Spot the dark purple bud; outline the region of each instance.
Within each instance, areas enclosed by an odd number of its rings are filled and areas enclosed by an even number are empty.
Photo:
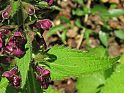
[[[46,2],[50,5],[52,5],[54,1],[55,0],[46,0]]]
[[[19,76],[15,75],[14,75],[11,81],[11,84],[17,89],[19,89],[21,84],[21,78]]]
[[[10,70],[3,73],[2,76],[7,78],[8,79],[9,79],[18,73],[18,71],[17,67],[15,67]]]
[[[2,11],[2,18],[4,19],[8,19],[10,17],[12,8],[10,5],[8,5],[5,10]]]
[[[52,26],[52,21],[51,21],[48,19],[44,19],[42,20],[38,20],[36,24],[37,29],[38,28],[42,28],[44,30],[49,30]]]
[[[4,35],[8,35],[12,32],[10,30],[6,29],[0,29],[0,32]]]
[[[6,64],[10,63],[13,59],[13,57],[7,56],[2,56],[0,59],[0,63]]]

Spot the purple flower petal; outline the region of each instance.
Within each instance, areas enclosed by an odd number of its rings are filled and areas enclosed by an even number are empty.
[[[18,69],[15,67],[10,70],[3,73],[2,76],[8,78],[8,79],[12,77],[14,77],[12,76],[18,73]]]
[[[17,57],[20,57],[24,55],[26,53],[19,48],[16,49],[14,49],[12,53],[14,55]]]

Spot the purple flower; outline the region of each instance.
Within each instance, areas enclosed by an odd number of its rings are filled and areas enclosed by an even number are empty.
[[[8,19],[10,17],[12,8],[10,5],[8,5],[5,10],[2,11],[2,18],[4,19]]]
[[[18,32],[14,32],[14,34],[9,40],[6,46],[5,47],[5,52],[15,56],[18,57],[20,57],[24,55],[25,53],[24,49],[26,42],[26,40],[21,32],[17,31]]]
[[[49,30],[52,26],[52,21],[51,21],[48,19],[44,19],[42,20],[38,20],[36,24],[37,29],[38,28],[42,28],[44,30]]]
[[[21,84],[21,80],[20,76],[16,75],[18,74],[18,70],[17,67],[15,67],[10,70],[3,73],[2,76],[7,78],[9,80],[10,84],[11,84],[17,89],[19,89]]]
[[[46,2],[50,5],[52,5],[54,1],[55,0],[46,0]]]
[[[40,83],[42,88],[45,89],[47,89],[49,85],[50,79],[50,71],[49,70],[39,66],[35,66],[33,67],[37,74],[36,79],[37,77],[37,79]]]
[[[7,78],[8,79],[12,77],[18,73],[18,71],[17,67],[15,67],[10,70],[3,73],[2,76]]]
[[[47,89],[49,85],[50,77],[37,76],[36,79],[40,82],[41,86],[43,89]]]

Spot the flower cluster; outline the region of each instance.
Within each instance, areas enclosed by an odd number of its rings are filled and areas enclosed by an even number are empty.
[[[12,83],[12,87],[13,86],[17,89],[21,88],[20,87],[21,81],[21,77],[17,74],[19,74],[18,68],[16,67],[12,68],[11,70],[7,71],[5,71],[2,75],[2,76],[7,78],[9,81],[11,85]]]
[[[3,29],[1,30],[0,31],[0,48],[2,52],[3,56],[5,54],[18,57],[22,57],[25,53],[24,49],[25,51],[25,48],[26,40],[24,36],[21,31],[18,31],[14,32],[12,36],[9,37],[11,38],[6,38],[9,40],[5,40],[5,36],[8,36],[10,32],[12,35],[11,31]],[[8,42],[5,42],[6,41]]]
[[[7,7],[1,12],[2,14],[2,19],[4,20],[1,20],[3,24],[2,23],[3,29],[1,26],[0,29],[0,55],[3,55],[1,56],[0,57],[0,74],[1,72],[3,73],[2,76],[3,77],[7,78],[11,85],[15,87],[17,89],[19,89],[21,85],[21,77],[19,76],[19,72],[17,67],[12,68],[11,70],[7,71],[4,72],[4,69],[1,64],[7,64],[11,62],[15,57],[21,58],[25,55],[26,51],[25,46],[27,42],[27,40],[25,36],[27,36],[28,30],[26,34],[25,30],[29,29],[31,30],[35,30],[32,28],[31,28],[30,24],[29,25],[24,25],[24,23],[20,25],[17,25],[16,22],[12,22],[12,24],[10,22],[9,26],[13,26],[14,25],[16,27],[10,28],[6,28],[6,21],[5,23],[3,22],[7,20],[10,21],[14,20],[10,18],[15,17],[13,16],[17,14],[13,14],[13,12],[12,5],[7,5]],[[39,46],[43,45],[45,46],[44,51],[46,48],[46,47],[44,39],[41,40],[42,36],[42,33],[39,31],[48,30],[52,27],[53,24],[51,20],[47,19],[43,19],[37,20],[39,19],[32,18],[33,23],[31,23],[33,26],[36,30],[40,32],[41,35],[40,40],[36,38],[35,37],[39,34],[34,34],[32,41],[31,39],[32,45],[33,48],[33,40],[39,41],[38,42]],[[44,68],[37,65],[34,65],[33,68],[36,73],[36,79],[40,82],[41,86],[43,89],[47,89],[49,85],[50,79],[50,72],[49,70]],[[25,18],[25,23],[29,24],[31,22],[27,22],[28,20],[28,18],[33,17],[34,14],[36,13],[35,6],[34,6],[29,3],[21,1],[22,6],[21,6],[23,13],[30,17],[26,17],[27,19],[27,21]],[[48,3],[49,7],[53,4],[53,0],[44,0]],[[20,72],[21,74],[21,71]]]
[[[49,70],[39,66],[35,66],[33,67],[35,72],[37,73],[36,77],[39,82],[40,82],[41,86],[43,89],[47,89],[49,85],[50,79],[50,71]]]

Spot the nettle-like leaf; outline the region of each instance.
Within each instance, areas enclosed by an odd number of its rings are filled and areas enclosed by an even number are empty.
[[[53,63],[52,60],[51,60],[49,64],[51,71],[51,75],[52,79],[60,79],[73,76],[77,77],[82,74],[95,72],[96,71],[108,69],[116,60],[117,62],[117,58],[112,59],[105,56],[106,57],[102,56],[98,56],[94,55],[95,53],[95,51],[93,55],[91,52],[91,54],[87,52],[81,52],[81,51],[68,48],[66,48],[62,46],[56,46],[52,48],[47,52],[52,55],[53,55],[54,59]]]
[[[121,62],[117,67],[115,71],[109,79],[108,77],[108,81],[107,79],[105,86],[102,90],[101,93],[123,93],[124,89],[124,54],[121,58]]]
[[[28,36],[27,37],[28,40],[26,41],[28,41],[26,45],[26,50],[27,48],[26,54],[24,55],[25,56],[20,59],[17,58],[16,60],[18,68],[20,72],[22,80],[22,86],[23,88],[26,83],[26,79],[29,68],[29,64],[31,60],[31,55],[32,57],[31,53],[32,49],[31,48],[31,43]]]

